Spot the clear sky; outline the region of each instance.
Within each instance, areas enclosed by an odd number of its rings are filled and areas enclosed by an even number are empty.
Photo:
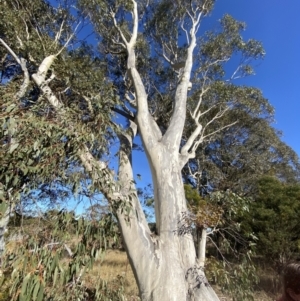
[[[283,140],[290,146],[300,155],[300,45],[300,0],[217,0],[215,8],[212,14],[211,26],[214,26],[215,19],[219,19],[227,12],[237,20],[246,22],[247,26],[244,36],[247,38],[253,38],[262,42],[266,52],[265,58],[255,69],[257,75],[247,78],[246,84],[260,88],[265,96],[275,108],[275,116],[276,122],[273,127],[283,131]]]

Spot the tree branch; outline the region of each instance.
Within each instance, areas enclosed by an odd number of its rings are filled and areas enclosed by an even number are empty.
[[[76,26],[73,33],[70,36],[67,40],[66,42],[61,49],[57,52],[55,56],[56,56],[60,55],[63,50],[67,48],[70,42],[74,36],[77,30],[77,29],[81,23],[80,21]]]
[[[123,40],[124,44],[120,43],[124,48],[124,45],[127,49],[128,45],[128,42],[117,22],[116,17],[115,19],[115,14],[112,10],[110,13],[110,14],[113,20],[114,25],[115,27],[118,31],[120,35],[122,40]]]
[[[122,110],[115,107],[111,107],[111,110],[121,115],[131,121],[135,122],[135,116],[131,115],[127,113]]]
[[[38,72],[32,75],[32,77],[34,81],[37,85],[43,92],[46,97],[52,106],[57,110],[63,110],[63,105],[54,94],[48,84],[49,83],[46,79],[46,77],[47,73],[50,68],[56,57],[55,55],[51,55],[47,57],[46,57],[40,65],[38,69]]]
[[[205,264],[206,256],[206,251],[207,233],[207,228],[205,227],[204,226],[201,230],[201,239],[198,243],[198,255],[199,265],[204,268]],[[199,228],[198,231],[200,230]]]
[[[194,111],[191,115],[191,116],[194,121],[196,125],[196,127],[193,132],[190,136],[185,144],[182,148],[180,153],[181,153],[182,156],[188,160],[190,156],[189,157],[188,152],[192,146],[194,142],[200,134],[202,130],[203,127],[202,126],[199,122],[199,120],[202,115],[200,111],[199,111],[201,103],[202,103],[203,95],[208,91],[210,87],[205,88],[207,89],[202,89],[199,98],[197,105]],[[183,166],[182,167],[184,166],[186,162],[183,162]]]
[[[136,119],[143,142],[147,151],[151,153],[151,148],[155,142],[156,144],[161,137],[161,133],[158,126],[155,121],[152,117],[149,112],[148,103],[148,97],[143,83],[140,75],[136,68],[135,47],[137,39],[138,31],[138,10],[136,1],[132,0],[133,6],[132,16],[133,18],[133,29],[131,38],[128,43],[125,38],[128,56],[127,63],[127,67],[129,75],[132,79],[135,91],[135,98],[137,105],[137,114]]]
[[[105,163],[94,158],[87,146],[83,146],[77,153],[84,167],[103,194],[112,205],[117,205],[117,212],[119,221],[122,225],[122,231],[131,232],[126,234],[128,244],[129,237],[134,237],[134,242],[129,243],[136,243],[137,247],[131,252],[132,260],[140,250],[144,246],[148,248],[148,244],[152,243],[149,229],[143,211],[139,202],[134,184],[134,180],[132,172],[131,161],[132,140],[137,129],[131,130],[131,134],[126,133],[118,135],[121,143],[120,154],[119,179],[122,184],[122,188],[119,192],[119,187],[112,174]],[[61,114],[65,114],[64,108],[47,84],[47,81],[45,76],[51,65],[54,60],[55,56],[51,56],[44,59],[37,72],[33,78],[41,89],[51,105]],[[124,212],[123,208],[127,206],[132,208],[128,216]],[[131,122],[130,130],[137,127]],[[128,223],[127,217],[130,217],[130,223]],[[122,111],[117,109],[119,113]],[[148,263],[147,260],[145,267]],[[125,233],[122,235],[125,237]]]
[[[28,69],[27,68],[27,60],[23,58],[19,58],[16,54],[5,42],[5,41],[0,38],[0,41],[2,44],[8,51],[13,57],[20,66],[24,74],[24,79],[22,84],[20,90],[16,93],[15,98],[18,99],[22,98],[25,94],[27,90],[27,88],[30,82]]]
[[[190,31],[190,44],[187,50],[187,56],[181,77],[175,93],[175,99],[174,108],[169,127],[163,137],[162,142],[166,145],[172,145],[174,148],[174,150],[178,150],[181,142],[181,139],[186,117],[186,107],[187,95],[190,85],[190,81],[191,73],[193,65],[193,52],[196,46],[196,39],[197,27],[200,21],[201,13],[199,13],[197,17],[193,17],[188,13],[191,19],[192,23],[192,27]]]
[[[203,142],[206,138],[211,136],[227,128],[232,126],[238,122],[238,120],[234,122],[224,126],[217,130],[211,133],[204,136],[202,136],[202,140]]]
[[[21,65],[21,62],[19,58],[15,53],[5,42],[5,41],[0,38],[0,41],[4,47],[8,50],[11,55],[12,55],[19,65]]]
[[[119,160],[119,180],[121,184],[121,188],[120,192],[122,196],[125,196],[124,203],[121,203],[117,211],[118,220],[129,258],[133,265],[137,266],[141,265],[145,268],[149,267],[149,262],[151,258],[146,258],[140,255],[154,249],[154,244],[151,237],[151,233],[142,208],[138,198],[133,176],[132,163],[132,147],[133,139],[136,134],[137,129],[137,125],[130,121],[129,129],[125,132],[119,134],[120,143]],[[136,271],[144,273],[144,269],[136,269]],[[130,211],[126,214],[123,213],[126,212],[126,206]],[[138,275],[140,277],[144,277],[143,275]]]
[[[134,8],[132,13],[133,17],[133,29],[132,36],[130,40],[129,45],[135,45],[136,43],[138,32],[138,13],[137,2],[134,0],[132,0],[132,1]]]

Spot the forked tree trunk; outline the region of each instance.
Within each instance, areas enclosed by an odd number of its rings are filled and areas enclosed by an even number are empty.
[[[219,300],[213,290],[208,283],[204,273],[204,268],[196,257],[195,247],[192,235],[183,220],[183,213],[187,210],[180,165],[178,157],[167,147],[159,145],[154,153],[155,157],[150,158],[154,186],[157,234],[151,233],[148,226],[136,194],[131,195],[131,211],[126,220],[123,207],[118,212],[118,216],[126,250],[137,282],[142,301],[173,301],[192,300],[215,301]],[[125,195],[134,190],[131,160],[131,140],[129,136],[124,136],[121,141],[119,178],[122,184],[122,194]]]
[[[185,122],[187,93],[190,85],[190,77],[193,65],[193,51],[196,45],[196,34],[200,20],[201,14],[192,19],[192,27],[190,31],[190,44],[187,50],[185,66],[182,70],[182,75],[177,87],[174,99],[174,108],[168,129],[163,134],[149,112],[148,103],[148,97],[145,87],[135,64],[135,47],[138,35],[138,16],[137,1],[133,0],[133,26],[130,41],[127,41],[113,14],[110,14],[127,50],[127,72],[133,83],[137,108],[135,119],[131,124],[127,132],[120,135],[120,143],[119,182],[116,183],[106,164],[95,159],[86,146],[79,150],[78,154],[86,170],[110,203],[115,207],[124,243],[137,283],[142,301],[218,301],[218,298],[206,280],[203,266],[197,261],[194,243],[191,233],[185,227],[183,215],[187,210],[181,171],[188,159],[193,157],[200,140],[195,142],[201,131],[202,127],[199,121],[201,115],[198,106],[192,116],[196,124],[196,128],[182,147],[182,135]],[[131,163],[132,141],[138,127],[151,170],[154,188],[155,209],[157,228],[157,234],[151,233],[143,211],[137,195]],[[54,60],[54,56],[47,56],[39,67],[38,71],[32,77],[50,103],[61,115],[66,114],[63,105],[51,90],[46,79],[47,72]]]

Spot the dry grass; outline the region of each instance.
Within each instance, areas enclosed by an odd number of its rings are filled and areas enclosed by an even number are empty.
[[[97,260],[93,266],[92,270],[87,273],[85,277],[86,284],[93,286],[100,278],[113,286],[117,279],[122,279],[125,290],[126,296],[134,297],[138,297],[138,290],[133,273],[128,260],[126,253],[122,251],[116,250],[109,250],[104,254],[103,258]]]
[[[264,291],[262,290],[257,290],[254,295],[254,300],[257,301],[273,301],[274,299]],[[212,286],[218,296],[220,300],[221,301],[232,301],[232,298],[225,294],[220,290],[218,286]]]
[[[276,274],[274,270],[269,267],[265,266],[266,267],[260,267],[258,268],[258,272],[260,276],[260,281],[258,285],[257,286],[257,291],[261,292],[262,297],[259,299],[255,299],[258,300],[265,301],[277,299],[280,294],[281,290],[280,279]]]
[[[92,270],[88,272],[85,278],[87,284],[93,286],[100,278],[113,286],[118,278],[121,277],[125,288],[125,293],[129,298],[131,300],[138,300],[138,290],[126,253],[118,250],[108,250],[103,257],[104,258],[98,260],[94,265]],[[272,271],[263,270],[260,271],[261,277],[261,281],[257,288],[254,298],[255,301],[273,301],[278,294],[277,282],[274,282],[274,278],[272,275]],[[232,298],[225,294],[216,286],[213,287],[221,301],[232,301]]]
[[[126,253],[127,252],[116,250],[107,250],[94,264],[92,269],[85,274],[84,279],[85,285],[90,288],[94,288],[98,284],[100,279],[105,281],[111,290],[119,290],[121,282],[123,286],[128,301],[135,301],[139,300],[138,295],[138,290],[133,273],[130,266]],[[278,277],[274,277],[274,271],[270,269],[261,267],[259,271],[261,281],[256,288],[254,299],[256,301],[274,301],[278,296],[279,288]],[[217,286],[212,286],[221,301],[232,301],[232,298],[222,292]],[[1,298],[1,292],[0,294],[0,300]]]

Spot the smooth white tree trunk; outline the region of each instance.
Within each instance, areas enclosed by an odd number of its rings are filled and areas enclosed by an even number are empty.
[[[195,246],[192,236],[183,219],[183,214],[187,209],[180,167],[179,156],[167,146],[160,144],[149,151],[148,155],[153,177],[157,228],[157,234],[151,233],[148,226],[136,194],[131,195],[132,209],[126,219],[122,210],[117,211],[125,247],[138,285],[142,301],[159,301],[192,300],[215,301],[219,300],[207,281],[203,267],[196,257]],[[122,183],[122,194],[125,195],[132,191],[133,179],[131,160],[131,146],[133,135],[132,131],[132,135],[122,136],[121,141],[119,179]],[[154,154],[151,158],[149,153]]]

